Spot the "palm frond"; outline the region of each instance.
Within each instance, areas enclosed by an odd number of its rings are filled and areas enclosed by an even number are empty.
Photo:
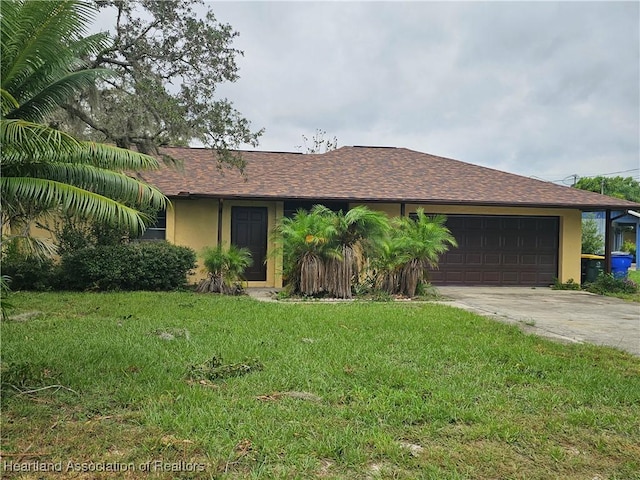
[[[136,210],[108,197],[68,184],[46,179],[26,177],[1,177],[0,182],[0,191],[4,202],[11,204],[19,203],[21,199],[28,198],[31,204],[43,207],[58,207],[63,214],[69,213],[106,224],[117,224],[126,228],[135,234],[143,233],[145,226],[145,216]]]
[[[18,119],[4,119],[0,120],[0,146],[2,150],[2,162],[3,168],[13,163],[20,163],[36,161],[47,153],[54,153],[65,158],[72,155],[81,147],[81,143],[73,137],[65,133],[45,125]]]
[[[74,96],[80,91],[85,90],[93,86],[98,78],[107,76],[112,73],[106,69],[92,69],[72,72],[57,78],[47,72],[34,72],[42,76],[31,75],[28,80],[28,87],[30,91],[22,91],[19,86],[15,91],[21,106],[5,114],[7,118],[18,118],[31,121],[41,121]]]
[[[165,208],[166,204],[166,199],[162,193],[154,187],[141,182],[122,173],[82,164],[59,163],[47,162],[48,163],[32,164],[26,173],[33,178],[45,178],[56,182],[64,183],[114,199],[124,203],[142,206],[150,206],[155,209]]]
[[[0,145],[3,151],[2,162],[3,167],[13,164],[23,164],[41,162],[83,163],[101,168],[106,168],[127,171],[155,169],[159,167],[159,163],[154,157],[114,146],[93,142],[80,142],[70,135],[42,124],[16,119],[1,119],[0,124]]]
[[[15,0],[10,2],[3,2],[1,14],[2,20],[2,31],[0,37],[2,56],[1,87],[9,91],[13,91],[38,68],[43,65],[63,67],[59,64],[61,57],[65,58],[66,46],[82,37],[88,24],[93,18],[96,12],[95,7],[87,2],[68,0],[46,1]]]
[[[20,107],[17,101],[8,91],[4,89],[0,89],[1,112],[3,116],[8,112],[14,109]]]

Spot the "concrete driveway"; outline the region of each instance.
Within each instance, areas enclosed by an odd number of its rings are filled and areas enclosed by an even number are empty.
[[[498,320],[520,325],[525,331],[569,342],[590,343],[615,347],[640,356],[640,304],[578,291],[563,291],[540,287],[536,288],[514,287],[456,287],[445,286],[437,288],[446,299],[444,303],[471,311]]]

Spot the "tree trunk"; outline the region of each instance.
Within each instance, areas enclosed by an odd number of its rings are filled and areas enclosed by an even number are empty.
[[[353,277],[354,267],[354,254],[353,250],[350,246],[344,245],[342,249],[342,259],[332,258],[326,261],[327,266],[326,270],[327,290],[329,294],[337,298],[349,299],[352,298],[351,285]]]
[[[414,297],[417,289],[417,286],[421,277],[422,271],[422,265],[417,259],[413,259],[403,266],[401,273],[400,288],[401,292],[410,297]]]
[[[308,253],[304,255],[301,261],[300,276],[300,292],[304,295],[314,295],[323,291],[325,284],[325,271],[324,264],[320,258],[313,254]]]
[[[219,293],[228,294],[233,293],[235,289],[225,284],[224,277],[221,273],[214,274],[210,273],[208,277],[200,282],[197,287],[196,290],[197,293]]]

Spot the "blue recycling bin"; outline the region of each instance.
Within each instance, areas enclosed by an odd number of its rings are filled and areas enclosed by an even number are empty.
[[[631,254],[624,252],[611,252],[611,272],[614,278],[626,278],[628,274],[628,270],[632,263],[634,258]]]

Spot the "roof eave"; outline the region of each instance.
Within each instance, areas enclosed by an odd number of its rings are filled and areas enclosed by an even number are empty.
[[[301,196],[263,195],[221,194],[190,192],[181,192],[174,195],[167,195],[171,198],[183,199],[188,198],[204,198],[238,200],[274,201],[295,200],[304,201],[315,200],[331,202],[394,203],[439,205],[498,207],[537,208],[570,209],[575,209],[583,211],[595,211],[611,209],[626,210],[633,208],[640,208],[640,205],[624,203],[592,204],[552,202],[500,202],[481,200],[470,200],[432,199],[418,198],[397,198],[329,196]]]

